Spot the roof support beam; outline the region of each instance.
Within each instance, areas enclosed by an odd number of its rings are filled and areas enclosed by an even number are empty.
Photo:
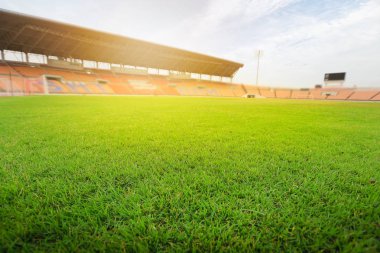
[[[9,41],[5,47],[4,49],[8,49],[10,45],[16,41],[18,37],[22,34],[27,27],[27,25],[24,25]]]
[[[77,43],[69,52],[68,50],[68,54],[71,58],[72,54],[83,44],[81,42]]]
[[[53,48],[48,49],[48,54],[51,55],[59,48],[60,48],[63,43],[66,42],[67,38],[68,33],[69,34],[68,32],[65,36],[64,34],[59,41],[60,42],[57,42]]]
[[[32,44],[27,50],[29,52],[33,51],[38,44],[43,40],[48,33],[47,30],[43,32],[42,36],[35,41],[36,42]]]

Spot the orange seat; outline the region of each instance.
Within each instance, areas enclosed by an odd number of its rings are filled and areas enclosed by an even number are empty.
[[[364,101],[369,100],[373,100],[380,91],[380,90],[356,90],[349,99],[350,100],[360,100]]]
[[[275,92],[276,97],[279,98],[284,98],[288,99],[291,98],[292,90],[286,89],[276,89]]]
[[[309,97],[309,91],[303,90],[293,90],[291,98],[296,99],[308,99]]]

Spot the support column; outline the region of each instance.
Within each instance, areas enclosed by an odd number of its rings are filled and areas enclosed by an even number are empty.
[[[1,56],[2,60],[6,61],[5,60],[5,57],[4,50],[1,50]]]
[[[44,94],[47,95],[49,94],[48,86],[48,82],[46,77],[44,74],[43,79],[43,84],[44,90]]]
[[[9,72],[9,83],[11,95],[12,97],[14,95],[13,90],[13,85],[12,74],[13,73]],[[8,91],[9,93],[9,88]]]

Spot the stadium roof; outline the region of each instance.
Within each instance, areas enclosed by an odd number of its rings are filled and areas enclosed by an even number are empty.
[[[140,40],[63,23],[4,10],[0,8],[0,50],[9,50],[46,55],[95,61],[151,68],[155,68],[211,75],[230,77],[234,75],[237,70],[243,66],[242,64],[206,55]]]

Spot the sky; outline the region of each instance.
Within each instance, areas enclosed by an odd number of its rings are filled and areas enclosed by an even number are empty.
[[[337,72],[347,72],[346,86],[369,87],[380,87],[380,0],[186,0],[60,0],[0,0],[0,8],[19,12],[113,33],[198,52],[243,63],[244,67],[238,71],[234,78],[235,83],[256,84],[257,52],[263,50],[260,61],[259,84],[277,87],[309,87],[323,82],[324,73]]]

